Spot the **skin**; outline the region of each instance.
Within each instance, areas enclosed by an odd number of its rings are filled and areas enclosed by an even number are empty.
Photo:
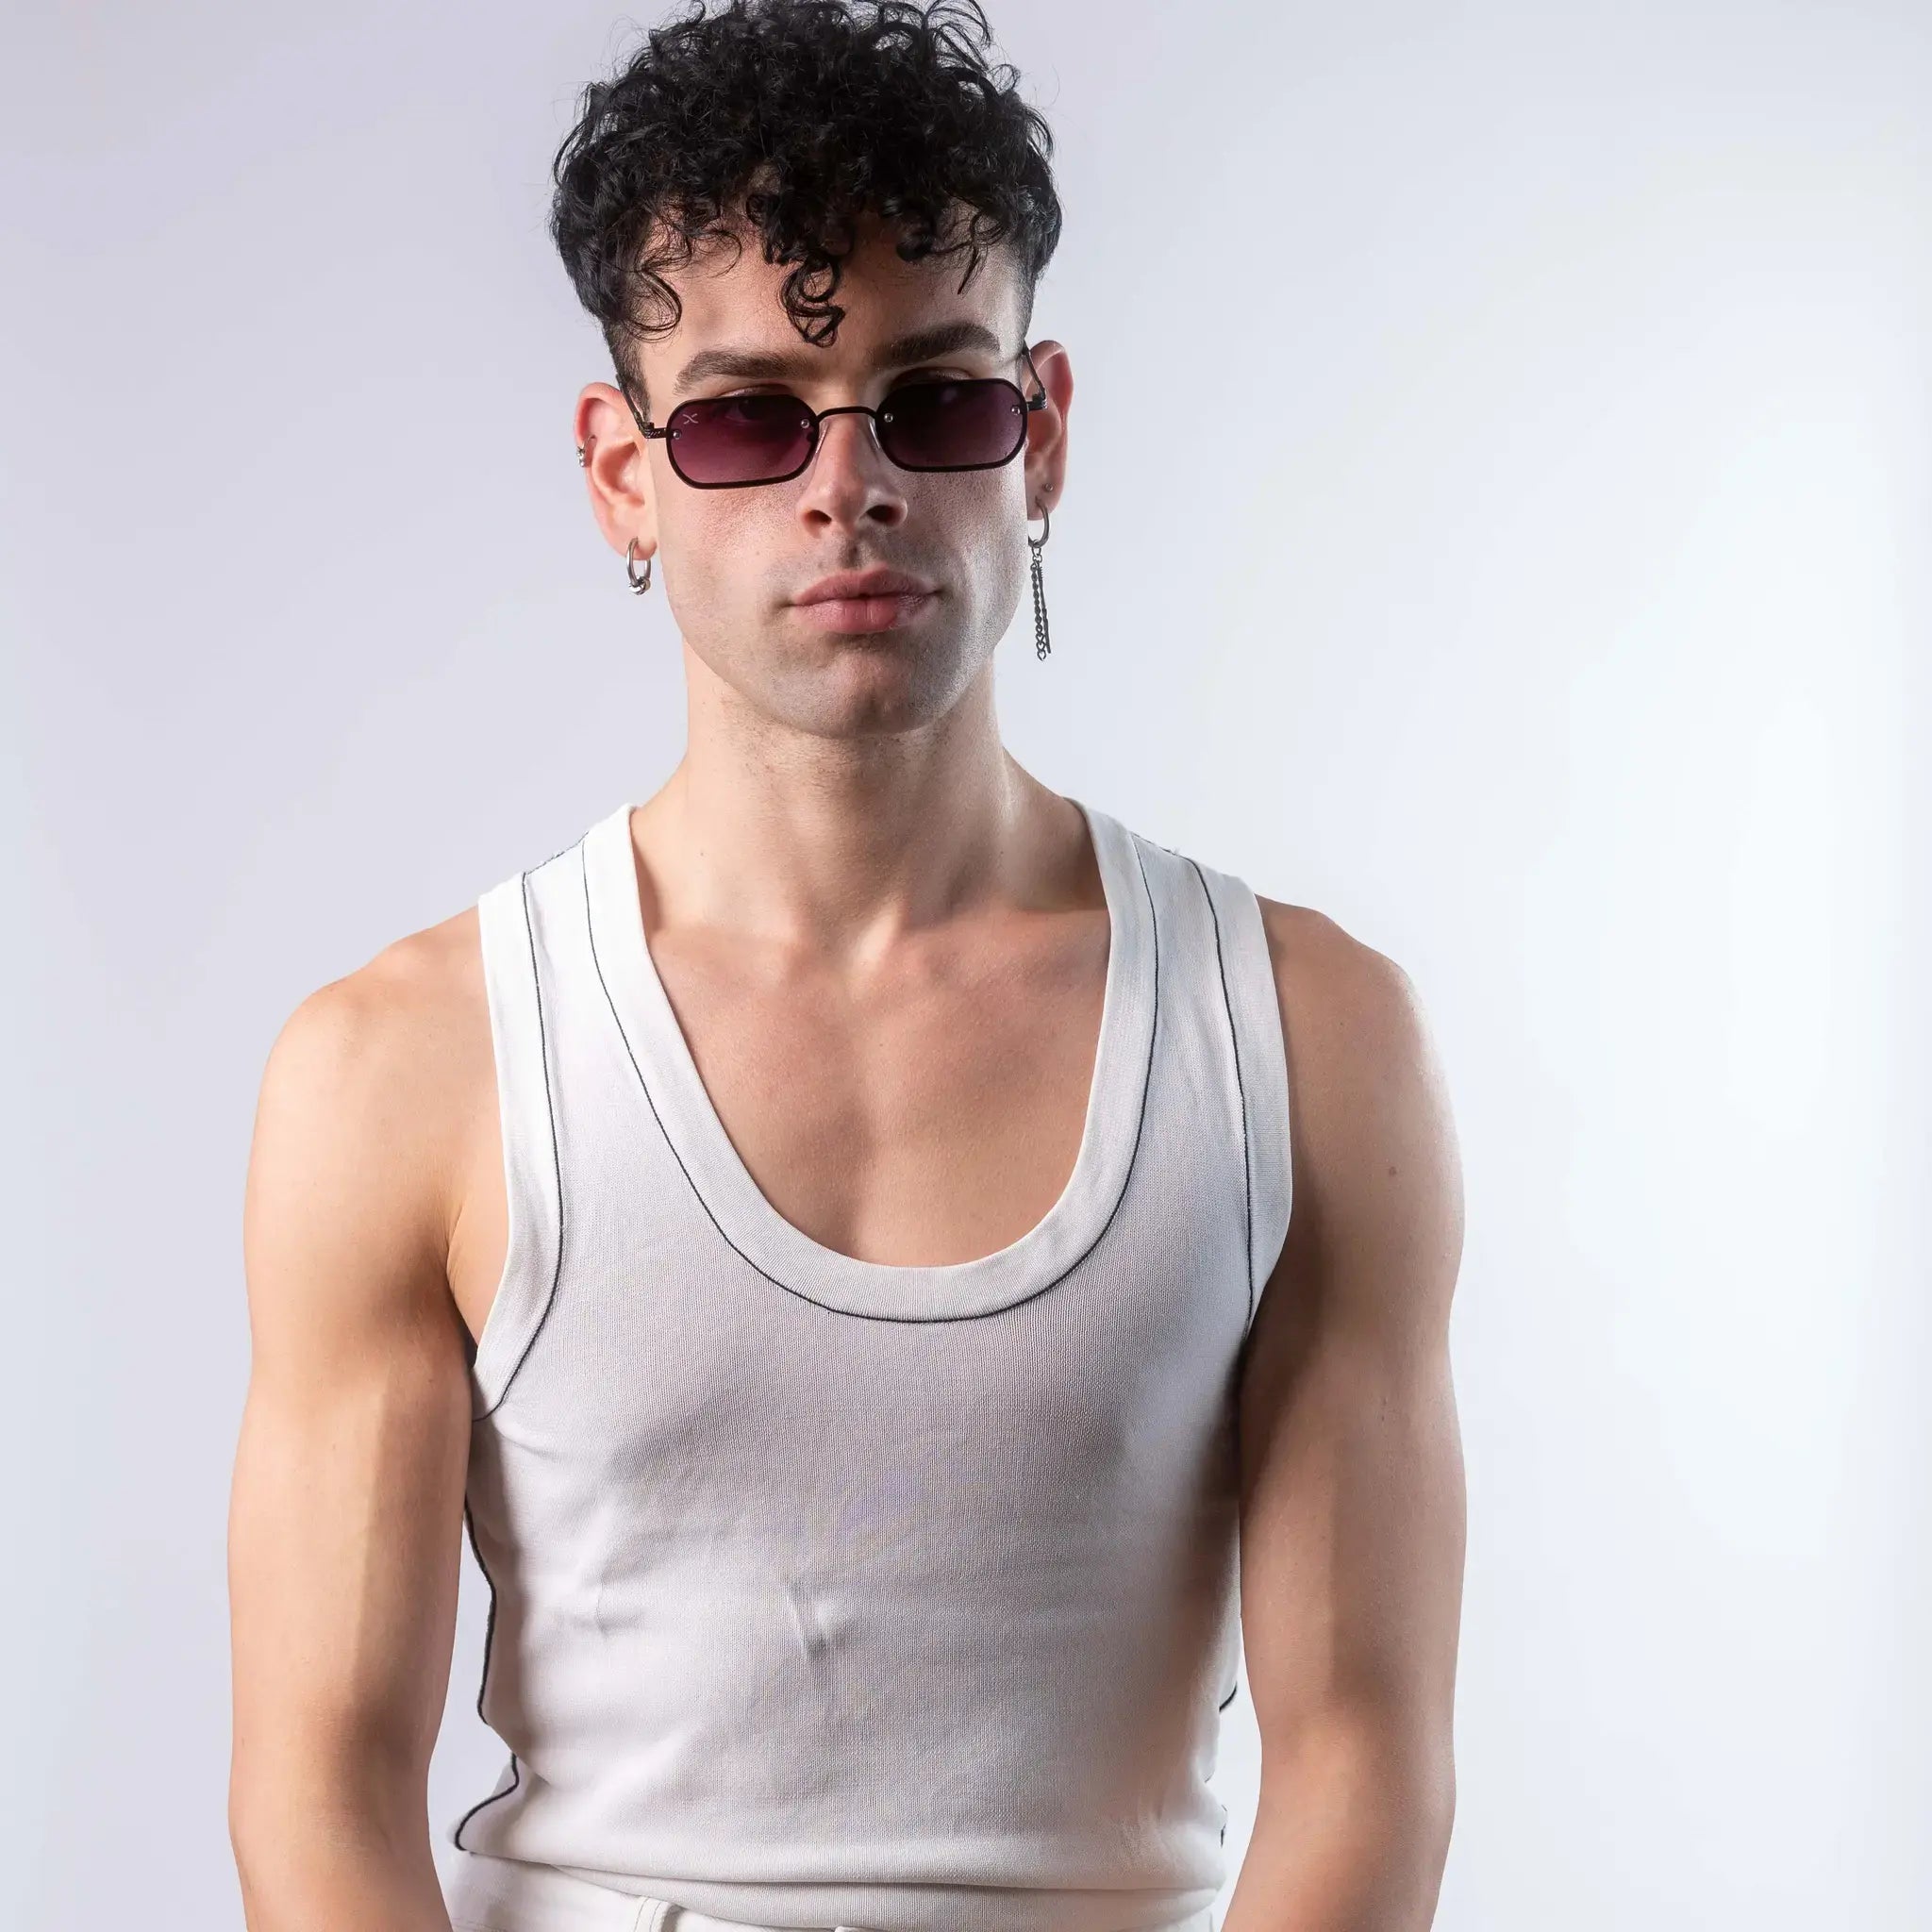
[[[1239,1392],[1241,1481],[1241,1616],[1248,1679],[1262,1745],[1259,1807],[1222,1932],[1422,1932],[1433,1920],[1456,1807],[1452,1725],[1465,1539],[1464,1479],[1447,1339],[1463,1237],[1462,1182],[1446,1083],[1413,986],[1402,969],[1315,911],[1262,899],[1289,1058],[1293,1200],[1289,1233],[1256,1315]]]
[[[1042,340],[1030,352],[1048,406],[1028,416],[1025,451],[1003,469],[930,475],[898,471],[857,415],[829,420],[811,469],[784,485],[705,491],[682,484],[612,384],[588,384],[574,410],[591,509],[614,553],[650,557],[680,637],[689,695],[686,755],[631,820],[643,918],[659,974],[724,1127],[776,1210],[824,1244],[873,1260],[936,1265],[1004,1247],[1042,1217],[1074,1164],[1093,1064],[1108,941],[1105,895],[1077,808],[1024,773],[998,740],[991,659],[1024,591],[1026,518],[1061,501],[1074,375],[1063,346]],[[504,1261],[507,1218],[488,1016],[473,906],[309,994],[283,1024],[263,1071],[242,1228],[253,1354],[228,1526],[234,1707],[229,1822],[250,1932],[447,1931],[426,1818],[426,1772],[449,1685],[470,1421],[465,1341],[481,1331]],[[1445,1091],[1413,990],[1401,969],[1316,911],[1262,900],[1289,1055],[1294,1220],[1257,1315],[1241,1383],[1243,1641],[1264,1745],[1262,1805],[1224,1932],[1396,1932],[1430,1923],[1453,1812],[1450,1730],[1464,1510],[1445,1329],[1461,1241],[1460,1183]],[[805,344],[778,305],[783,270],[723,250],[671,276],[685,304],[677,329],[638,352],[655,421],[684,397],[759,385],[740,375],[679,383],[698,350],[744,346],[794,359],[788,386],[814,406],[871,402],[913,370],[1012,376],[1031,395],[1019,278],[999,251],[962,291],[959,261],[906,265],[867,222],[835,296],[847,314],[832,345]],[[790,601],[818,576],[878,561],[930,579],[940,592],[904,629],[858,635],[811,627]],[[909,330],[960,319],[991,330],[999,345],[893,368],[881,348]]]

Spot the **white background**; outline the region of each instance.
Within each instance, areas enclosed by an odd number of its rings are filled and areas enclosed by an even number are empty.
[[[1277,897],[1317,906],[1409,969],[1441,1041],[1463,1144],[1470,1227],[1453,1336],[1471,1492],[1455,1836],[1438,1924],[1449,1932],[1909,1931],[1932,1922],[1927,1424],[1927,532],[1932,529],[1932,7],[1902,4],[1003,4],[992,23],[1055,128],[1067,229],[1033,319],[1074,358],[1070,475],[1045,558],[1055,652],[1036,661],[1024,599],[999,672],[1008,741],[1036,774]],[[6,994],[5,1804],[0,1806],[0,1922],[55,1932],[241,1926],[227,1839],[226,1490],[247,1366],[239,1205],[255,1094],[269,1041],[300,998],[659,783],[682,743],[682,680],[664,601],[632,599],[587,512],[569,427],[577,387],[609,373],[543,233],[549,160],[581,89],[660,15],[569,5],[132,6],[15,6],[0,37],[6,299],[0,305],[0,816],[8,829]],[[484,1596],[471,1569],[431,1807],[438,1833],[493,1782],[504,1754],[473,1715]],[[1254,1807],[1255,1731],[1245,1696],[1229,1711],[1222,1783],[1237,1857]]]

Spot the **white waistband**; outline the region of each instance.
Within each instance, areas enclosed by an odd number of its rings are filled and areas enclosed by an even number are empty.
[[[445,1899],[454,1932],[799,1932],[799,1928],[773,1926],[720,1918],[653,1895],[637,1895],[601,1885],[541,1863],[462,1853]],[[1204,1908],[1160,1932],[1215,1932],[1211,1909]],[[841,1925],[813,1932],[890,1932],[890,1928]]]

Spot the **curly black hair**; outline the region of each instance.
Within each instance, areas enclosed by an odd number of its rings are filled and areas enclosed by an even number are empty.
[[[768,262],[796,264],[782,285],[783,307],[807,342],[829,344],[845,311],[831,300],[855,238],[855,216],[867,210],[893,224],[902,260],[969,251],[962,290],[993,246],[1009,244],[1020,264],[1024,328],[1029,324],[1035,289],[1058,244],[1062,214],[1047,161],[1054,142],[1043,117],[1015,92],[1016,70],[982,58],[992,35],[977,0],[728,0],[716,13],[693,0],[683,16],[647,32],[645,43],[612,78],[585,88],[578,121],[555,156],[550,231],[581,301],[599,325],[621,381],[641,404],[644,389],[628,346],[676,327],[683,305],[658,270],[690,262],[704,243],[756,234]]]

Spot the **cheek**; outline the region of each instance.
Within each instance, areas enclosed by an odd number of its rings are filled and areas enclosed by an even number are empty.
[[[1000,471],[960,474],[934,481],[948,486],[915,506],[909,526],[914,557],[934,558],[946,575],[981,600],[1001,598],[1018,575],[1027,572],[1023,485],[1017,463]]]
[[[766,592],[778,574],[774,560],[784,556],[783,516],[754,501],[757,491],[697,491],[687,488],[675,514],[660,514],[660,537],[672,562],[666,581],[681,586],[688,608],[700,617],[706,609],[739,609],[783,594],[782,583]]]

